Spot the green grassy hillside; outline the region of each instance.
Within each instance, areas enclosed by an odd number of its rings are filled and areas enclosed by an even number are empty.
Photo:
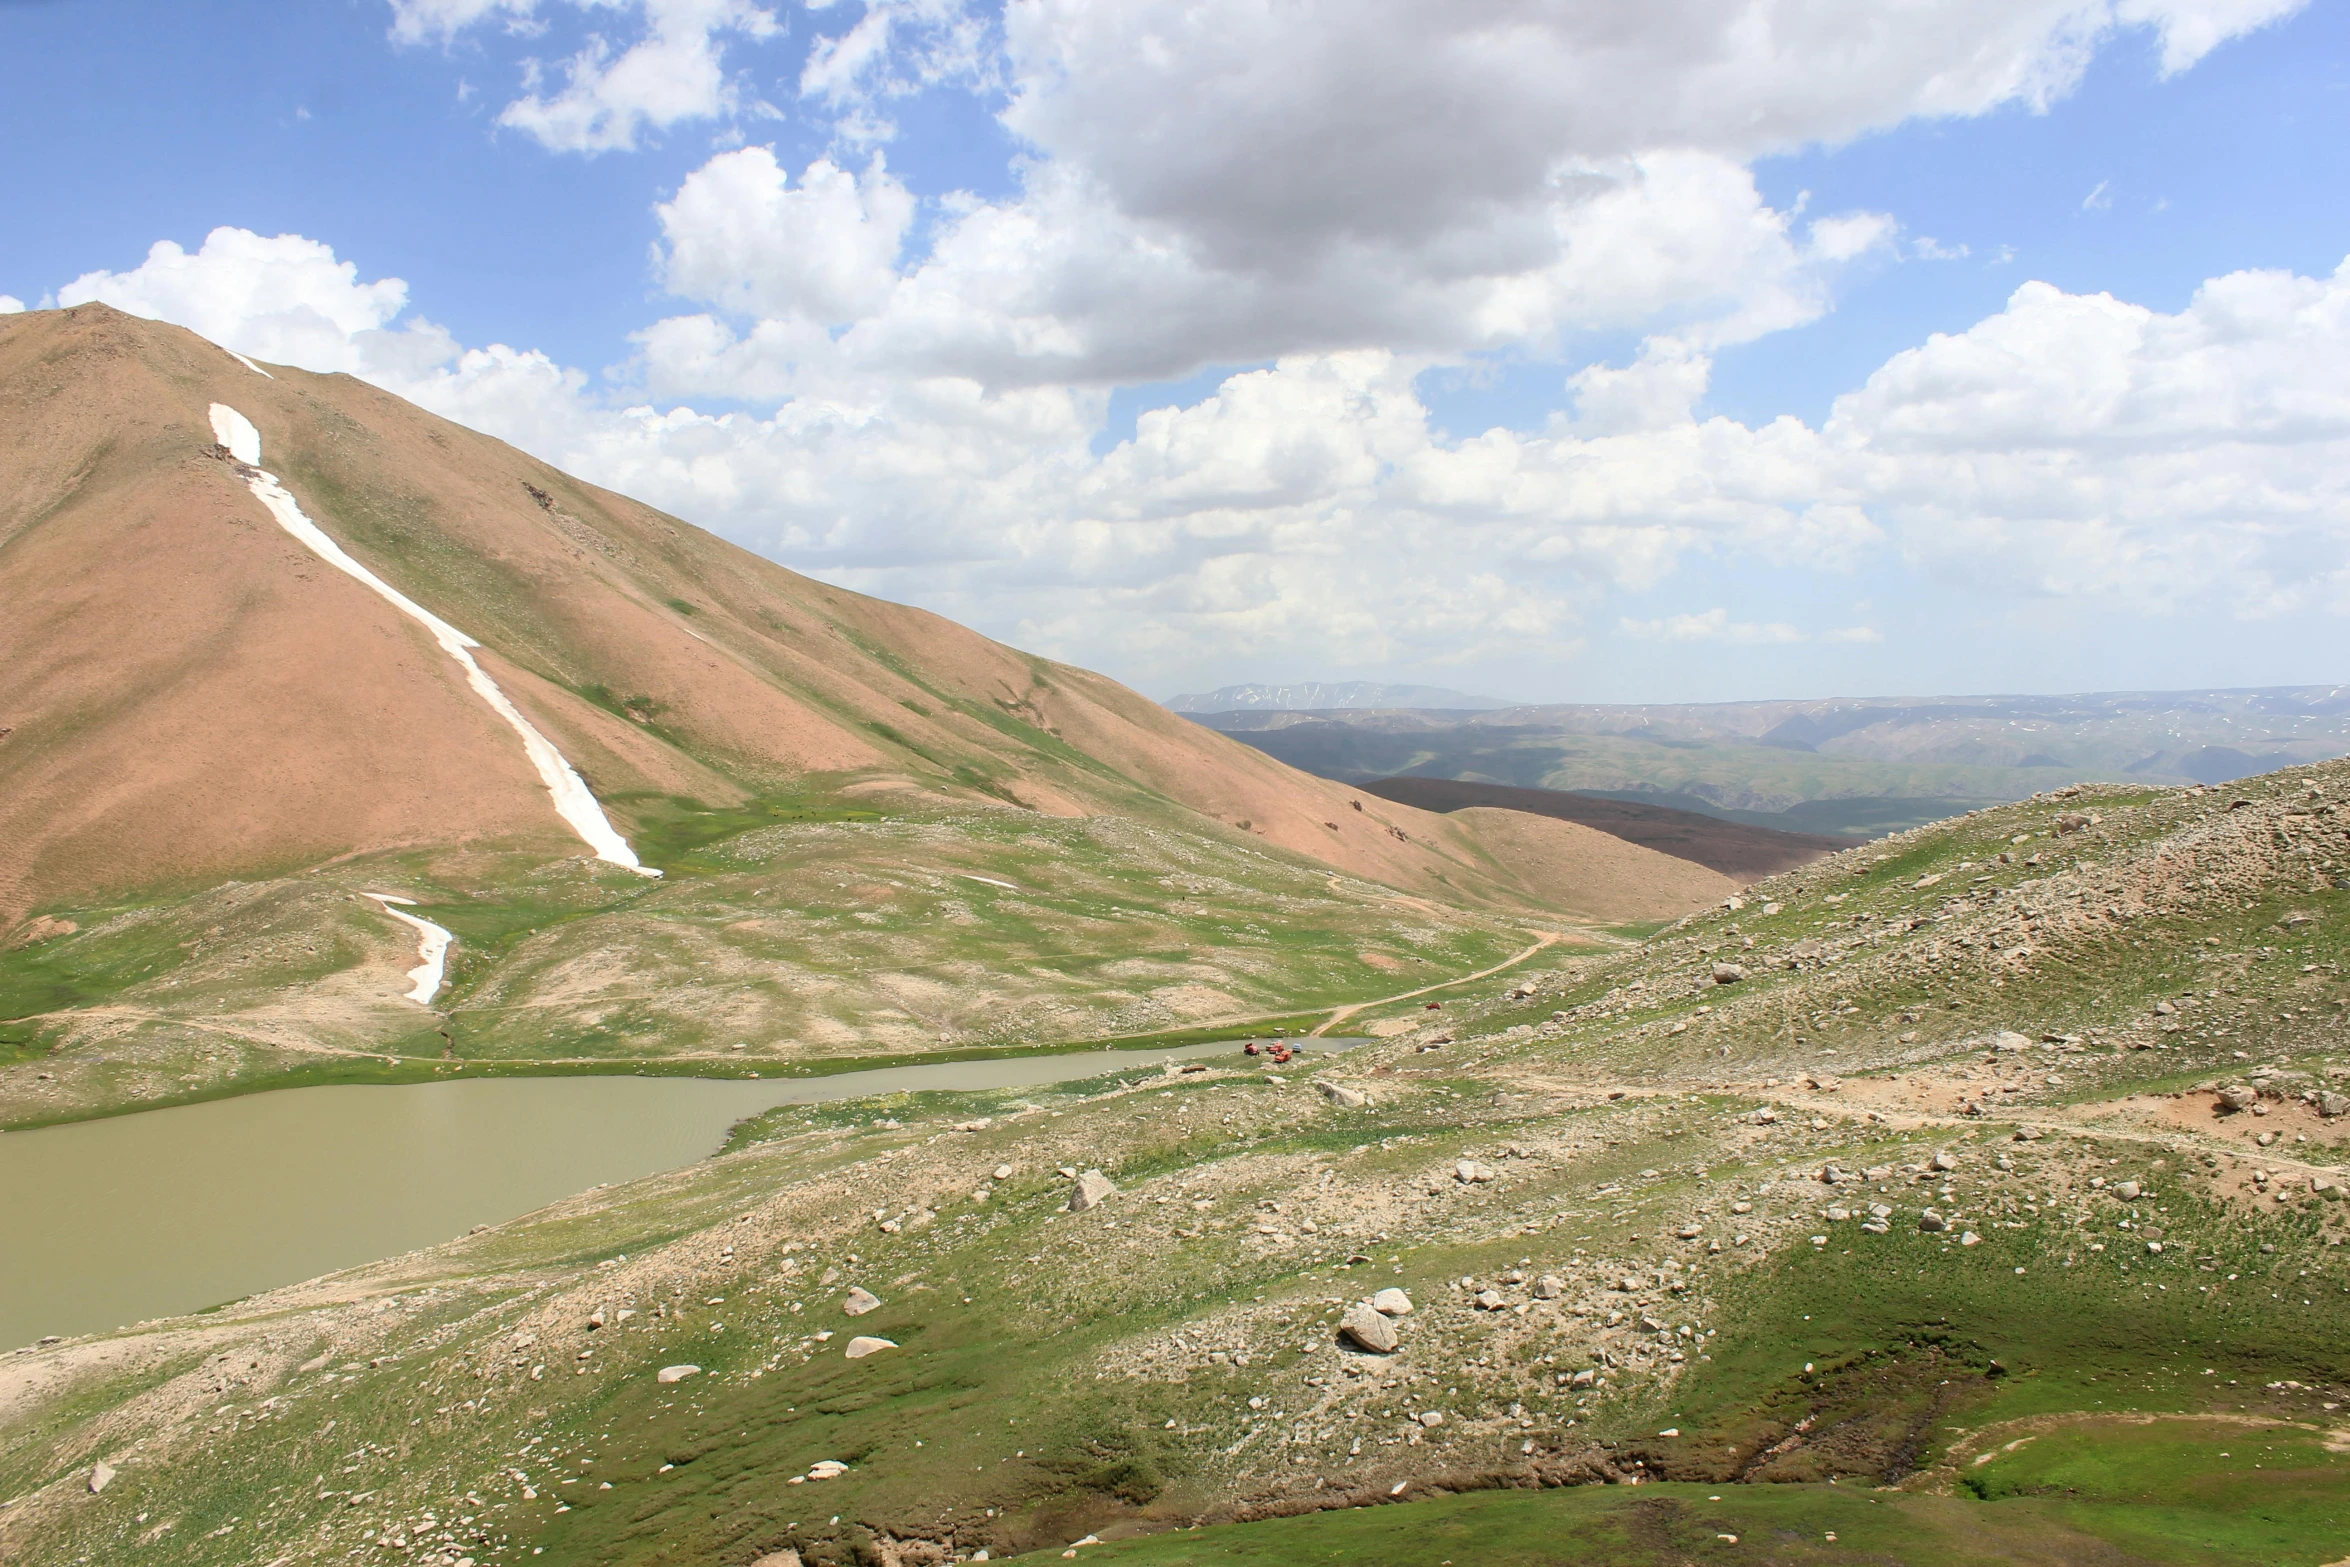
[[[2091,789],[1977,813],[1819,862],[1618,951],[1546,952],[1504,978],[1355,1018],[1381,1037],[1299,1077],[1246,1063],[1029,1090],[785,1109],[742,1128],[724,1156],[390,1262],[173,1321],[0,1360],[0,1550],[10,1561],[631,1563],[924,1562],[1033,1552],[1113,1562],[2025,1562],[2334,1563],[2345,1551],[2350,1272],[2341,1248],[2350,1110],[2347,767],[2331,765],[2215,791]],[[1339,1319],[1381,1287],[1409,1292],[1391,1355],[1351,1347]],[[1117,1191],[1080,1209],[1076,1177],[1098,1168]],[[852,1334],[893,1343],[852,1361]]]
[[[1112,818],[1052,818],[1014,810],[794,812],[778,806],[762,820],[726,813],[734,832],[678,848],[658,882],[588,861],[474,851],[376,855],[313,873],[157,901],[59,911],[76,927],[0,954],[0,1085],[0,1124],[20,1125],[300,1081],[398,1081],[445,1062],[501,1067],[668,1065],[725,1072],[827,1069],[852,1061],[1019,1049],[1266,1020],[1394,993],[1490,966],[1534,940],[1525,923],[1413,899],[1284,854]],[[388,888],[416,900],[411,912],[454,933],[445,986],[426,1007],[401,998],[417,939],[361,893]]]

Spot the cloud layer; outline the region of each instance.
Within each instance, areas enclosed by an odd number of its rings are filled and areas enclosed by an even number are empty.
[[[799,107],[832,127],[832,150],[794,166],[762,144],[716,150],[656,204],[655,279],[678,304],[642,327],[618,383],[502,343],[466,350],[317,240],[217,229],[193,255],[166,241],[135,269],[87,274],[58,292],[181,321],[253,357],[352,372],[829,579],[928,604],[1029,646],[1169,686],[1255,667],[1330,672],[1566,659],[1597,635],[1668,646],[1788,647],[1881,638],[1877,621],[1743,606],[1622,614],[1610,597],[1652,592],[1695,564],[1836,577],[1888,571],[1983,599],[2263,617],[2350,609],[2350,273],[2214,277],[2175,315],[2031,282],[1974,327],[1896,353],[1820,420],[1749,425],[1701,413],[1717,353],[1823,315],[1852,269],[1964,255],[1876,213],[1772,206],[1749,171],[1756,156],[1919,119],[2051,103],[2120,30],[2152,28],[2167,71],[2298,7],[2295,0],[1919,0],[1893,10],[1852,0],[1477,0],[1203,0],[1146,14],[1094,0],[1012,0],[998,18],[950,0],[845,0],[816,9],[797,64]],[[741,0],[394,0],[395,37],[420,46],[587,19],[603,31],[528,82],[501,120],[559,152],[621,151],[669,127],[750,116],[758,97],[728,51],[778,36],[782,14]],[[980,94],[1024,149],[1003,195],[917,192],[888,143],[900,105],[936,89]],[[1556,366],[1559,406],[1545,424],[1440,435],[1423,378],[1500,364]],[[1219,384],[1107,438],[1113,390],[1212,368]],[[1570,351],[1600,332],[1640,347],[1593,364]]]
[[[252,356],[358,370],[406,396],[829,578],[932,604],[1041,649],[1129,669],[1177,665],[1204,647],[1263,660],[1423,666],[1572,654],[1605,593],[1652,588],[1696,558],[1838,572],[1895,560],[1930,579],[1993,596],[2262,617],[2350,610],[2350,263],[2327,278],[2245,271],[2212,280],[2176,315],[2030,282],[1980,324],[1897,353],[1815,427],[1787,417],[1759,427],[1693,415],[1709,361],[1680,338],[1658,339],[1629,365],[1580,374],[1576,402],[1545,431],[1439,439],[1414,382],[1425,361],[1381,349],[1297,355],[1228,378],[1207,398],[1142,414],[1131,437],[1096,454],[1104,397],[1064,386],[998,388],[936,376],[843,396],[793,395],[769,414],[600,406],[583,374],[503,346],[427,359],[432,332],[383,330],[404,286],[365,281],[321,244],[222,230],[194,257],[160,245],[139,270],[79,280],[72,292],[183,320]],[[1631,636],[1755,645],[1876,634],[1869,628],[1740,621],[1721,609],[1620,624]]]

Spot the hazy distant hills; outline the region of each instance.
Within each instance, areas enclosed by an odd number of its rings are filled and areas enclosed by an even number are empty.
[[[2350,685],[2245,690],[1865,699],[1671,705],[1559,704],[1474,712],[1345,710],[1232,712],[1196,718],[1303,769],[1350,782],[1402,776],[1574,791],[1663,805],[1786,830],[1824,834],[1879,833],[2077,781],[2211,784],[2350,753]]]
[[[1503,699],[1474,695],[1440,687],[1355,681],[1338,683],[1250,684],[1227,686],[1209,693],[1176,695],[1165,704],[1171,711],[1188,714],[1281,711],[1347,711],[1371,709],[1403,709],[1469,711],[1501,709],[1512,705]]]

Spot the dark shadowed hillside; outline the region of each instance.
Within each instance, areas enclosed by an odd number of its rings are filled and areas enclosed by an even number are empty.
[[[1780,831],[1658,805],[1548,789],[1534,789],[1425,777],[1398,777],[1374,781],[1362,787],[1384,798],[1438,813],[1485,805],[1572,821],[1607,832],[1626,841],[1705,866],[1744,882],[1788,870],[1855,844],[1855,839]]]

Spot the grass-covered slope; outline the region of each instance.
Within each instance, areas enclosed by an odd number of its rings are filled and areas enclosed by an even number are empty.
[[[773,1113],[694,1169],[581,1198],[448,1246],[176,1321],[0,1360],[0,1552],[17,1561],[631,1563],[922,1562],[1033,1550],[1120,1562],[2053,1562],[2333,1563],[2344,1551],[2350,1268],[2343,1263],[2345,869],[2350,768],[2328,766],[2218,791],[2092,791],[1987,811],[1816,864],[1617,953],[1546,953],[1476,993],[1357,1019],[1380,1036],[1302,1079],[1243,1068]],[[1363,1354],[1334,1331],[1343,1312],[1387,1286],[1409,1291],[1395,1354]],[[1118,1191],[1078,1210],[1074,1176],[1097,1168]],[[851,1361],[852,1334],[895,1344]],[[849,1316],[852,1286],[882,1303]]]
[[[729,1074],[833,1069],[850,1060],[933,1058],[1288,1019],[1482,970],[1545,937],[1529,922],[1451,908],[1229,840],[1106,818],[1057,818],[1000,808],[769,821],[678,855],[658,882],[583,860],[464,853],[373,856],[301,877],[233,885],[186,898],[74,910],[74,929],[0,951],[0,993],[17,997],[20,1016],[0,1027],[0,1124],[24,1124],[298,1082],[407,1081],[452,1063],[509,1070],[663,1067]],[[417,939],[362,894],[391,888],[454,936],[444,989],[425,1007],[404,998]],[[1609,938],[1583,929],[1567,939],[1591,947]]]

